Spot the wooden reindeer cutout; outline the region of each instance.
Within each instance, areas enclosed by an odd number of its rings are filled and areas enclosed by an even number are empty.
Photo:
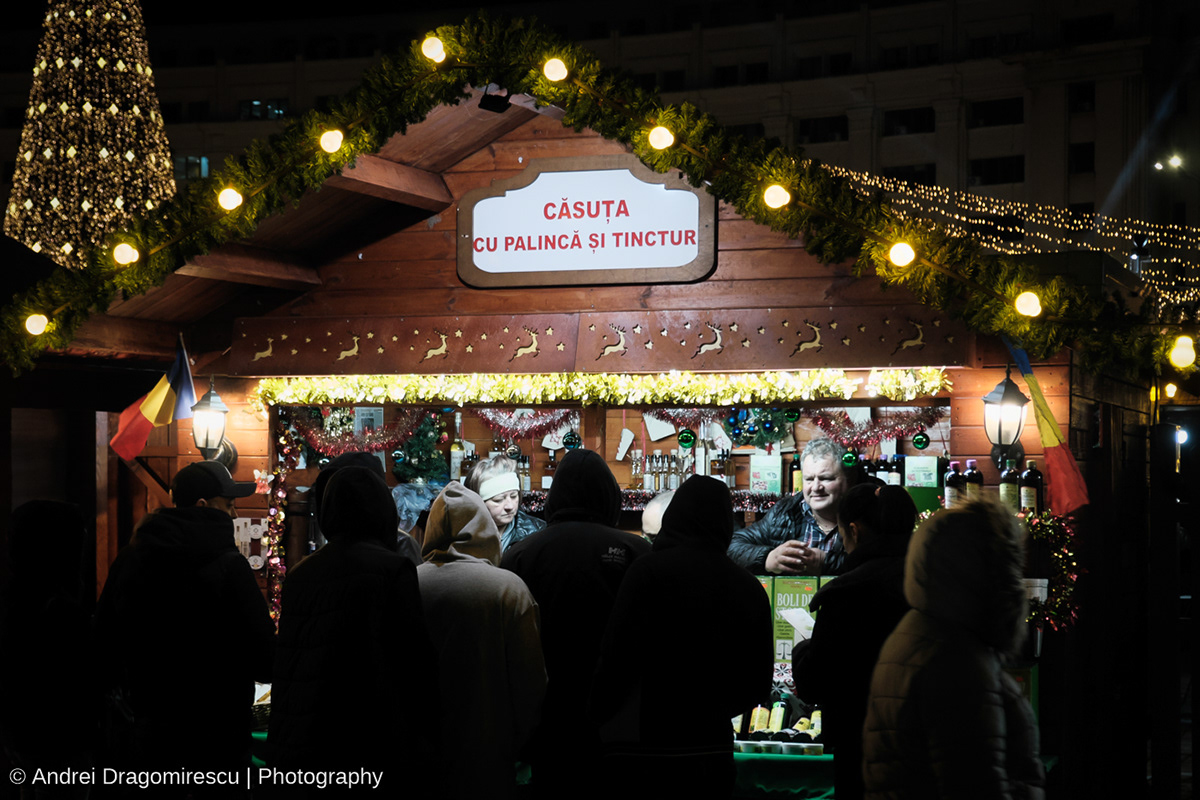
[[[444,358],[448,357],[447,334],[434,329],[434,333],[441,338],[441,342],[440,347],[428,349],[422,361],[427,360],[435,356],[440,355]]]
[[[901,350],[913,347],[919,349],[923,349],[924,345],[923,334],[923,325],[910,321],[910,323],[918,330],[918,335],[914,338],[908,339],[901,341],[892,354],[893,356]]]
[[[341,351],[337,359],[339,361],[352,356],[357,356],[359,352],[359,336],[353,334],[352,338],[354,343],[352,348],[347,350]]]
[[[626,337],[626,330],[611,323],[609,325],[618,335],[618,342],[614,344],[605,346],[600,354],[596,357],[597,362],[602,357],[615,353],[623,355],[627,354]]]
[[[723,350],[722,337],[722,330],[720,326],[716,326],[711,323],[706,322],[705,325],[715,333],[715,339],[711,342],[702,344],[692,356],[693,359],[702,354],[708,352],[719,352]]]
[[[518,357],[531,354],[535,357],[539,354],[538,345],[538,336],[536,330],[530,328],[525,326],[522,326],[526,332],[530,334],[532,342],[529,345],[520,347],[515,351],[513,355],[509,360],[509,364]]]
[[[273,352],[273,338],[267,337],[268,345],[265,351],[256,352],[252,360],[253,361],[258,361],[258,360],[271,357]]]
[[[789,358],[808,349],[814,349],[818,350],[822,349],[820,324],[805,320],[805,324],[809,326],[815,333],[815,337],[811,340],[800,342],[789,356]]]

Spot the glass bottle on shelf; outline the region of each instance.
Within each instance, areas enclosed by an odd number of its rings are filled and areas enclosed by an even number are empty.
[[[532,487],[532,481],[530,457],[522,454],[520,461],[520,475],[522,490],[526,492],[530,491]]]
[[[726,482],[731,490],[736,489],[736,463],[731,451],[726,451],[726,468],[725,472]]]
[[[663,481],[663,466],[662,451],[658,449],[653,450],[652,471],[653,475],[652,482],[652,490],[656,493],[660,491],[664,488]]]
[[[551,487],[557,466],[555,451],[550,449],[547,461],[543,468],[541,480],[541,488],[548,491]]]
[[[723,482],[725,481],[724,470],[723,451],[714,451],[709,462],[709,475],[715,479]]]
[[[462,482],[464,477],[463,462],[465,451],[465,445],[462,438],[462,412],[455,412],[455,423],[454,438],[451,443],[449,456],[450,466],[450,479]]]
[[[960,470],[960,461],[951,461],[944,478],[944,507],[948,509],[954,508],[965,501],[965,480]]]
[[[790,468],[790,478],[789,485],[791,494],[802,492],[803,488],[803,477],[801,457],[801,453],[797,451],[793,456]]]
[[[1005,469],[1001,472],[999,480],[999,494],[1001,502],[1014,514],[1020,512],[1020,473],[1016,468],[1014,459],[1005,459]]]
[[[903,460],[903,456],[894,453],[890,458],[885,480],[888,485],[903,486],[904,481]]]
[[[693,448],[694,470],[694,474],[699,475],[708,475],[707,447],[706,440],[702,437],[697,437]]]
[[[668,488],[673,490],[678,489],[680,485],[682,469],[677,449],[672,449],[670,453],[669,462],[670,469],[669,473]]]
[[[1026,470],[1022,472],[1019,480],[1020,506],[1023,513],[1035,516],[1041,514],[1044,510],[1043,494],[1044,488],[1043,474],[1037,469],[1035,460],[1028,460]]]
[[[966,462],[966,469],[963,475],[965,483],[965,499],[967,502],[982,499],[984,480],[983,474],[977,467],[977,460],[969,458]]]
[[[630,479],[628,488],[632,490],[640,490],[644,488],[643,479],[643,469],[642,454],[640,450],[631,450],[631,466]]]
[[[654,491],[654,483],[653,462],[651,454],[644,455],[643,479],[643,483],[642,487],[643,491]]]

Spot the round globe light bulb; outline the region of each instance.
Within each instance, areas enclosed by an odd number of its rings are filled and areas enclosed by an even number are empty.
[[[1015,301],[1015,308],[1020,314],[1031,317],[1036,317],[1041,313],[1042,309],[1038,296],[1034,293],[1030,291],[1020,293]]]
[[[1183,162],[1182,158],[1178,155],[1172,155],[1168,160],[1168,162],[1173,168],[1177,168],[1181,167]]]
[[[443,43],[437,36],[429,36],[422,42],[421,49],[422,53],[428,58],[436,63],[440,63],[445,60],[446,56]]]
[[[777,184],[773,184],[764,191],[764,201],[767,206],[773,209],[781,208],[791,201],[791,194],[783,187]]]
[[[341,148],[344,138],[344,134],[339,130],[335,129],[324,132],[319,139],[320,146],[326,152],[331,154],[336,152]]]
[[[223,209],[231,211],[239,207],[242,203],[243,199],[240,192],[230,187],[222,190],[218,196],[218,203]]]
[[[1178,337],[1169,355],[1169,361],[1174,367],[1182,369],[1192,365],[1196,359],[1196,355],[1194,347],[1194,340],[1189,336],[1184,335]]]
[[[557,82],[566,78],[568,74],[567,68],[564,62],[558,58],[552,58],[547,61],[544,66],[543,71],[547,79],[553,82]]]
[[[656,126],[650,132],[648,138],[650,145],[656,149],[661,150],[669,147],[674,143],[675,138],[671,131],[662,126]]]
[[[889,260],[897,266],[902,267],[910,265],[915,259],[916,255],[914,249],[908,244],[904,242],[899,242],[891,247],[889,251]]]
[[[140,255],[139,251],[131,245],[127,243],[120,243],[113,249],[113,256],[114,260],[117,264],[124,265],[130,264],[135,262],[139,259]]]
[[[49,321],[45,315],[37,313],[31,315],[26,319],[25,326],[28,332],[33,335],[40,335],[45,332]]]
[[[1184,444],[1188,441],[1189,435],[1186,429],[1181,428],[1176,432],[1177,443],[1181,445]]]
[[[1158,161],[1154,163],[1154,168],[1161,171],[1164,167],[1163,163],[1160,161]]]
[[[1178,388],[1176,384],[1172,383],[1168,383],[1164,388],[1165,389],[1165,393],[1168,398],[1174,398],[1177,392]]]

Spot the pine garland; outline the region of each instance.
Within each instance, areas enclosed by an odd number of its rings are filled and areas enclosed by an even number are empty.
[[[1163,364],[1181,318],[1179,309],[1151,300],[1133,313],[1118,296],[1098,300],[1060,277],[1042,278],[1031,264],[989,252],[975,239],[930,222],[907,218],[893,211],[878,194],[867,196],[818,162],[771,142],[730,135],[710,116],[688,103],[670,107],[623,75],[604,69],[592,54],[523,19],[496,19],[483,14],[436,30],[448,57],[438,65],[421,55],[419,40],[367,71],[362,84],[324,112],[309,111],[268,140],[254,142],[241,157],[228,159],[225,166],[89,253],[86,268],[73,277],[54,276],[13,299],[0,316],[0,353],[15,373],[32,367],[41,350],[66,347],[92,308],[105,309],[118,292],[138,295],[157,285],[188,260],[226,242],[248,237],[268,215],[280,213],[365,153],[375,152],[389,137],[424,119],[436,106],[457,104],[468,96],[464,87],[494,84],[564,110],[563,122],[577,130],[587,128],[625,145],[656,171],[680,170],[695,187],[701,185],[744,217],[804,241],[807,251],[826,264],[854,259],[856,276],[874,272],[888,285],[903,285],[924,302],[983,334],[1009,336],[1037,359],[1072,345],[1092,371],[1105,366],[1135,374]],[[118,240],[133,242],[143,254],[137,263],[120,270],[112,263],[111,248]],[[1012,300],[1025,289],[1037,292],[1045,313],[1031,319],[1016,313]],[[907,240],[921,256],[912,265],[900,269],[886,258],[891,243]],[[337,126],[346,134],[342,149],[327,155],[316,145],[320,131]],[[246,200],[229,214],[215,207],[216,194],[227,185],[237,186]],[[657,151],[646,140],[651,124],[665,125],[675,133],[676,145]],[[786,187],[793,200],[780,210],[766,207],[762,190],[774,182]],[[541,73],[541,64],[551,56],[561,58],[571,71],[568,79],[554,84]],[[38,338],[24,333],[23,320],[34,312],[52,314],[51,326]]]

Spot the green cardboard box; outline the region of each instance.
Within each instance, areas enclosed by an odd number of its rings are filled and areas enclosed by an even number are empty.
[[[780,614],[780,609],[797,608],[808,609],[812,596],[816,593],[819,583],[818,577],[808,577],[776,576],[773,580],[773,606],[775,633],[775,660],[790,663],[795,633],[793,627]]]

